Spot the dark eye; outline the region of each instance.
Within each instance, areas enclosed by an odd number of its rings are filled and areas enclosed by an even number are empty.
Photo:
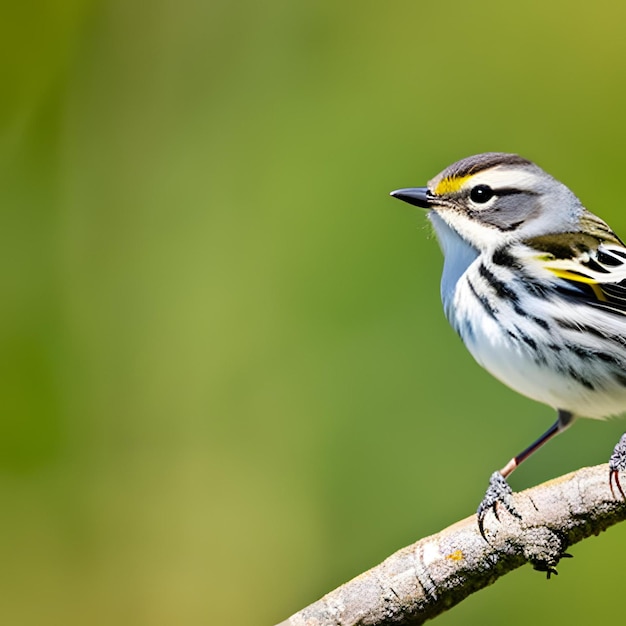
[[[494,192],[492,188],[487,185],[477,185],[471,190],[470,195],[471,200],[476,203],[486,203],[494,196]]]

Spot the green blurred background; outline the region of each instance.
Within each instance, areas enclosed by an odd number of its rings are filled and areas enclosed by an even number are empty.
[[[552,423],[552,410],[515,395],[476,366],[443,318],[438,292],[442,256],[422,213],[387,197],[391,189],[421,184],[457,158],[488,150],[519,151],[571,186],[589,207],[626,235],[623,187],[626,92],[626,8],[613,2],[392,2],[256,2],[29,0],[0,8],[0,252],[2,256],[0,486],[0,623],[16,625],[273,624],[397,550],[473,512],[493,471]],[[523,567],[438,619],[441,624],[507,624],[598,623],[620,613],[626,525],[575,547],[555,580]],[[543,450],[511,479],[515,490],[607,458],[625,424],[582,422]]]

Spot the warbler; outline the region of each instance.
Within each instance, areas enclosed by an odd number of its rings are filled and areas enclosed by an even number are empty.
[[[444,255],[441,295],[445,315],[477,362],[499,380],[523,395],[555,408],[558,419],[542,436],[491,476],[486,496],[478,508],[478,525],[484,538],[484,516],[501,502],[513,515],[517,515],[506,478],[523,461],[555,435],[567,429],[577,417],[601,418],[626,412],[626,246],[604,221],[586,209],[571,190],[532,162],[515,154],[492,152],[468,157],[449,166],[423,187],[399,189],[390,193],[394,197],[427,210]],[[613,451],[609,463],[609,484],[624,496],[618,473],[626,468],[626,433]]]

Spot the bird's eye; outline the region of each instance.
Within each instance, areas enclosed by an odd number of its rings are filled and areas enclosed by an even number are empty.
[[[471,200],[476,203],[485,203],[489,201],[494,195],[494,191],[491,187],[487,185],[482,184],[476,186],[471,190],[470,195]]]

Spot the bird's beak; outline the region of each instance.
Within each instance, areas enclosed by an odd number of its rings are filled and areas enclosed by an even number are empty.
[[[426,187],[422,187],[418,188],[408,188],[396,190],[390,193],[391,196],[421,208],[427,209],[432,207],[434,198]]]

